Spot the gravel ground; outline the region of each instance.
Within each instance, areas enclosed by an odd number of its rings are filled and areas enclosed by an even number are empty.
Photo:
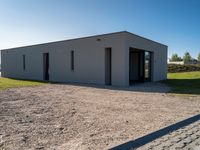
[[[120,89],[116,88],[92,87],[73,85],[50,84],[37,87],[28,87],[11,89],[0,91],[0,149],[9,149],[13,150],[18,149],[22,150],[33,149],[47,149],[66,150],[107,149],[123,143],[132,140],[149,133],[176,122],[200,113],[200,96],[175,96],[164,93],[168,88],[160,84],[137,85],[131,88]]]

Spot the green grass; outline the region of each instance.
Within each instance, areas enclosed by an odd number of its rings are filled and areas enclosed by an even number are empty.
[[[33,86],[37,86],[45,84],[45,83],[35,81],[31,81],[19,80],[6,78],[0,77],[0,91],[1,89],[14,88],[18,87]]]
[[[171,87],[171,93],[184,94],[200,94],[200,71],[195,71],[197,72],[192,72],[176,73],[168,73],[168,79],[165,81],[163,82],[165,83],[169,86]]]

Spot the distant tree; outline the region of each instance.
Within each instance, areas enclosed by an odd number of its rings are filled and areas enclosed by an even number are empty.
[[[191,61],[192,58],[189,52],[185,52],[184,57],[183,55],[183,60],[186,62]]]
[[[177,56],[179,55],[175,53],[176,54],[172,54],[170,61],[181,61],[182,60],[181,57]]]
[[[200,54],[199,52],[197,59],[200,63]]]

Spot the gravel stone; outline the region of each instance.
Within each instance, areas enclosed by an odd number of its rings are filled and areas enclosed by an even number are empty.
[[[21,150],[33,149],[68,150],[74,150],[78,149],[83,150],[97,150],[108,149],[140,137],[187,118],[191,117],[200,113],[200,96],[178,96],[165,93],[170,89],[159,83],[135,84],[133,87],[123,88],[100,86],[78,85],[51,84],[35,87],[14,88],[0,91],[0,143],[4,149]],[[181,135],[185,130],[177,134]],[[192,141],[197,137],[193,136]],[[155,145],[155,147],[161,145]]]

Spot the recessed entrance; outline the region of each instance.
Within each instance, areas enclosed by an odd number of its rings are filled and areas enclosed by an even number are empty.
[[[151,57],[152,53],[144,50],[134,49],[136,48],[130,48],[129,53],[129,84],[132,85],[134,83],[149,81],[151,81],[151,72],[152,67],[151,62]]]
[[[49,53],[43,53],[43,79],[48,81],[49,79]]]

